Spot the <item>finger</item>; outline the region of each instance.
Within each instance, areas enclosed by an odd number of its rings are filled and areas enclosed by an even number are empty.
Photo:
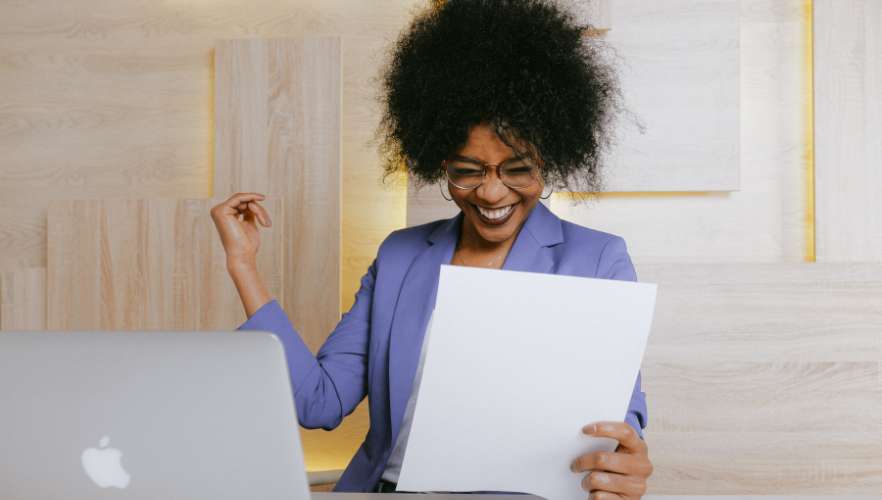
[[[593,437],[609,437],[615,439],[619,442],[625,453],[632,453],[645,452],[647,448],[645,443],[631,425],[625,422],[615,421],[605,421],[603,422],[596,422],[583,427],[583,433],[587,434]]]
[[[571,463],[570,469],[574,472],[586,472],[592,470],[597,470],[614,472],[626,474],[644,474],[646,470],[644,455],[602,451],[596,451],[594,452],[585,454],[579,457]]]
[[[212,208],[212,216],[221,215],[225,216],[234,215],[238,216],[239,213],[246,208],[249,201],[265,199],[265,196],[259,193],[236,193],[226,200]]]
[[[261,224],[268,227],[269,225],[265,210],[256,202],[249,202],[238,205],[237,209],[245,218],[242,220],[250,220],[255,217],[258,219]]]
[[[626,475],[606,472],[595,471],[586,475],[583,479],[581,485],[584,490],[593,493],[596,491],[601,491],[620,494],[622,496],[642,496],[645,492],[645,480]]]
[[[247,206],[258,215],[262,224],[267,227],[271,226],[271,221],[268,213],[266,209],[257,202],[252,202]]]
[[[265,222],[260,214],[255,207],[252,202],[247,204],[245,213],[248,218],[253,221],[259,221],[263,225],[265,225]]]
[[[238,216],[241,215],[247,216],[252,215],[256,215],[262,224],[267,225],[266,210],[255,201],[253,202],[244,202],[235,207]]]
[[[258,193],[236,193],[226,200],[223,204],[232,208],[235,208],[241,204],[256,200],[261,200],[265,199],[265,195]]]

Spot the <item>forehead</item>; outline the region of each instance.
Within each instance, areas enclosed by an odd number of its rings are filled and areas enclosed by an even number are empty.
[[[456,154],[480,160],[485,162],[492,163],[503,161],[516,155],[517,152],[507,145],[496,133],[493,128],[486,124],[478,124],[471,128],[465,144]],[[516,148],[521,146],[516,144]]]

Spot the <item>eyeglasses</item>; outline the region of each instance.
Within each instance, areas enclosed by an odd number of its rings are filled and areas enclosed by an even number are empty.
[[[449,182],[455,187],[465,190],[475,189],[485,181],[487,172],[491,167],[496,169],[497,175],[503,184],[512,189],[521,189],[530,185],[538,179],[538,166],[528,158],[516,156],[495,165],[488,164],[460,156],[455,156],[451,159],[442,161],[442,167]]]

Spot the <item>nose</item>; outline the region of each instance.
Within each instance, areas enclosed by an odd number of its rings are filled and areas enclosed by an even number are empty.
[[[476,188],[476,196],[486,205],[495,205],[507,195],[510,188],[502,182],[498,175],[498,170],[495,168],[489,168],[483,183]]]

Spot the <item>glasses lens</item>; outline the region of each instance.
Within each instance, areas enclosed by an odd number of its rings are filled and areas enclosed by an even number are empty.
[[[481,184],[483,170],[481,166],[463,162],[453,161],[447,163],[446,169],[448,177],[452,183],[462,188],[472,188]]]
[[[509,164],[506,164],[500,167],[500,172],[501,180],[508,186],[517,188],[529,186],[536,178],[537,167],[527,160],[517,160]]]

